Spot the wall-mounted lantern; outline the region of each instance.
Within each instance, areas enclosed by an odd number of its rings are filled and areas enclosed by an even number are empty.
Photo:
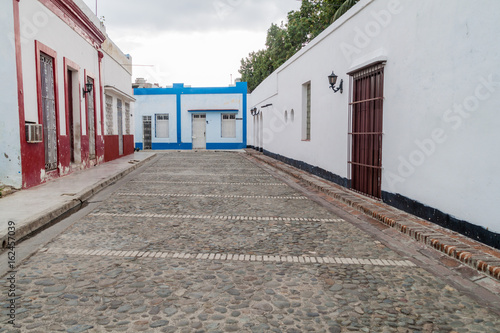
[[[93,83],[86,83],[85,86],[86,87],[82,89],[83,91],[83,95],[84,97],[86,93],[88,93],[92,92],[93,87]]]
[[[259,112],[256,107],[252,108],[250,111],[252,116],[256,116],[256,115],[260,114],[260,110]]]
[[[336,89],[335,85],[337,81],[338,76],[334,74],[333,70],[332,73],[332,74],[328,76],[328,78],[330,86],[334,92],[335,93],[340,90],[340,93],[344,92],[343,91],[343,79],[341,79],[341,80],[338,87]]]

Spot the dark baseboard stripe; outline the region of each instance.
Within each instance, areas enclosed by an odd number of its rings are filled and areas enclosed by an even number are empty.
[[[455,218],[437,209],[433,208],[414,200],[398,194],[389,193],[384,191],[382,193],[382,198],[384,202],[394,207],[411,214],[441,226],[459,233],[480,242],[498,249],[500,249],[500,234],[488,230],[480,226],[475,225],[469,222]]]
[[[459,233],[487,245],[500,249],[500,234],[491,231],[466,221],[455,218],[437,209],[425,205],[419,202],[401,195],[382,191],[382,198],[383,202],[389,205],[428,221]],[[351,188],[350,180],[313,165],[264,150],[264,155],[268,156],[292,166],[310,173],[339,185],[347,188]]]
[[[316,166],[311,165],[307,163],[289,158],[287,157],[264,150],[263,153],[268,156],[297,168],[305,171],[327,180],[339,185],[346,187],[350,187],[350,181],[347,179],[328,171]]]

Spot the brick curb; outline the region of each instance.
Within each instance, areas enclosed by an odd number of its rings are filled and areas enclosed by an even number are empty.
[[[467,265],[500,281],[500,251],[492,248],[449,230],[399,210],[386,204],[358,194],[329,181],[301,170],[251,149],[247,149],[248,157],[256,159],[292,176],[300,181],[357,210],[402,233],[443,253]]]
[[[157,155],[153,154],[119,172],[84,189],[78,193],[69,201],[50,208],[37,215],[16,224],[22,225],[16,229],[16,242],[30,235],[58,218],[62,215],[80,205],[94,195],[114,182],[122,178],[128,174],[152,159]],[[0,245],[3,249],[4,240],[7,244],[8,234],[0,236]]]

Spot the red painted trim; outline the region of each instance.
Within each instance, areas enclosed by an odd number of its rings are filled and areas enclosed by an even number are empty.
[[[35,51],[36,71],[37,97],[38,107],[39,123],[42,124],[43,123],[42,110],[43,106],[42,101],[41,82],[40,59],[40,53],[43,53],[53,58],[54,85],[55,93],[54,91],[55,103],[56,115],[57,133],[59,136],[59,124],[58,91],[58,87],[57,56],[57,52],[47,46],[36,40],[35,41]]]
[[[134,152],[135,144],[134,139],[134,135],[130,134],[128,135],[123,135],[123,156],[133,154]]]
[[[22,184],[23,187],[27,186],[26,176],[25,173],[27,169],[27,159],[28,153],[25,129],[25,112],[24,103],[23,80],[22,60],[21,43],[20,25],[19,4],[19,0],[13,0],[13,17],[14,23],[15,45],[16,66],[17,78],[18,111],[19,115],[20,140],[21,156]]]
[[[101,134],[104,139],[104,136],[104,109],[104,96],[103,91],[104,91],[103,87],[102,76],[102,60],[104,56],[103,52],[99,51],[98,51],[99,71],[99,75],[100,95],[100,104],[101,124]]]
[[[41,80],[41,73],[40,58],[41,52],[53,58],[54,87],[55,110],[56,124],[56,136],[58,144],[58,164],[60,160],[59,155],[61,148],[59,143],[60,139],[60,126],[59,103],[59,98],[58,75],[57,56],[57,52],[40,42],[35,39],[35,50],[36,72],[37,95],[38,109],[38,118],[39,124],[43,124],[43,110]]]
[[[98,143],[97,139],[98,139],[97,131],[96,102],[96,95],[95,90],[96,82],[95,75],[85,69],[84,72],[84,87],[88,81],[88,77],[93,79],[93,88],[91,93],[93,94],[94,104],[94,139],[96,159],[98,158],[98,147],[97,143]],[[88,139],[89,134],[87,129],[88,129],[89,120],[88,113],[88,94],[85,94],[85,104],[86,126],[86,135],[85,135]],[[89,156],[90,148],[90,139],[88,142],[88,147],[87,156]]]
[[[14,23],[15,45],[16,64],[17,76],[18,103],[19,119],[20,119],[19,124],[21,132],[21,143],[25,142],[25,123],[24,104],[23,81],[22,60],[20,28],[19,5],[19,0],[13,0],[13,13]]]
[[[68,89],[68,82],[67,71],[69,70],[73,70],[79,77],[80,66],[74,62],[65,57],[63,58],[64,66],[64,81],[65,103],[66,125],[66,132],[68,136],[70,132],[70,125],[68,120],[70,119],[69,110],[70,112],[69,100],[69,96],[67,95]],[[78,93],[80,103],[78,104],[80,108],[79,109],[80,119],[81,117],[81,95],[82,94]],[[81,123],[81,118],[80,120],[80,125]],[[79,93],[80,89],[78,89]]]
[[[99,48],[107,37],[101,31],[72,0],[38,0],[44,5],[87,41],[96,48]]]
[[[63,155],[67,166],[71,165],[71,161],[73,157],[71,154],[71,140],[75,140],[70,136],[71,132],[70,128],[72,125],[70,122],[71,118],[75,122],[74,115],[70,116],[70,110],[78,112],[80,119],[80,123],[81,125],[81,104],[80,81],[79,76],[80,66],[76,63],[72,61],[65,57],[63,57],[64,67],[64,84],[65,104],[66,126],[66,141],[67,147],[62,147],[62,149],[66,149],[69,154]],[[78,98],[78,110],[74,110],[72,105],[71,108],[69,104],[70,99],[68,95],[68,89],[69,85],[68,80],[68,70],[70,70],[74,73],[72,74],[77,76],[78,80],[77,94]],[[80,138],[81,138],[82,130],[80,125]],[[74,97],[76,96],[72,96],[73,104],[75,104]],[[76,87],[72,86],[73,90]],[[70,92],[71,94],[74,92]]]
[[[116,159],[120,157],[119,152],[119,136],[117,135],[105,135],[104,138],[104,161],[107,162]]]
[[[119,155],[119,135],[105,135],[105,148],[104,161],[106,162],[123,157],[124,156],[129,155],[134,153],[134,139],[133,135],[123,135],[123,155]]]

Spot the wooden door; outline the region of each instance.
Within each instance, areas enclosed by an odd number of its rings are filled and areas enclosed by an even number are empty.
[[[382,158],[383,112],[383,64],[380,64],[351,74],[353,78],[353,85],[351,109],[351,133],[352,153],[350,162],[351,168],[351,187],[356,190],[368,195],[381,199]]]

